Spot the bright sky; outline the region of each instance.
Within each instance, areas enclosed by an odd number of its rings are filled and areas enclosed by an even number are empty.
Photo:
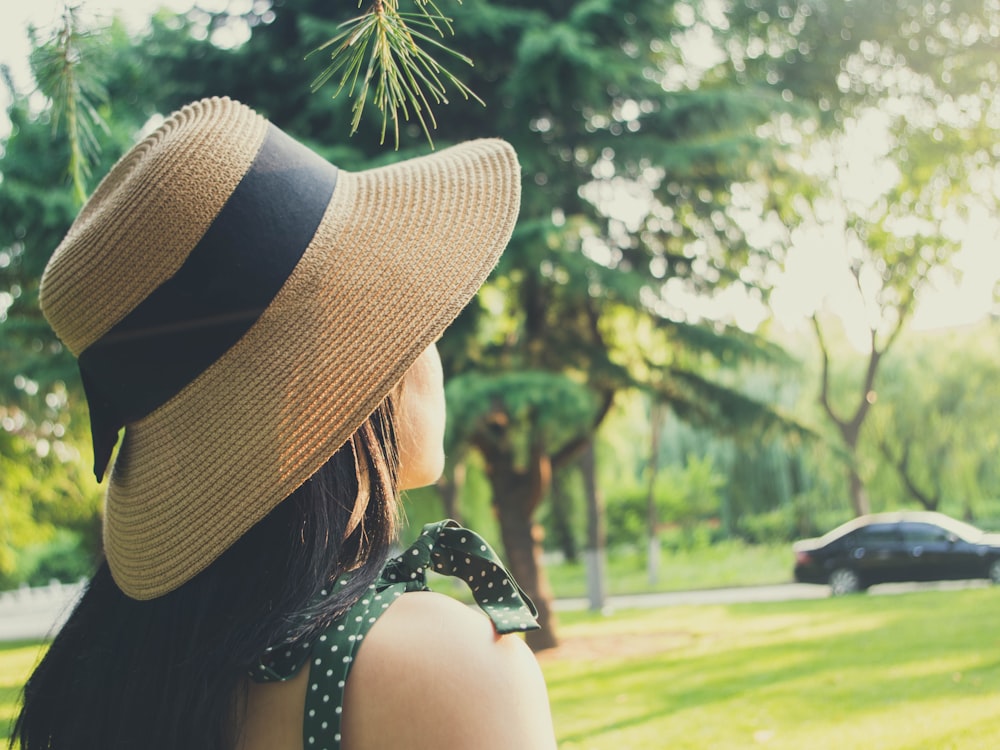
[[[823,305],[839,314],[848,337],[857,349],[867,352],[870,327],[858,302],[858,284],[848,271],[845,259],[847,252],[841,230],[843,216],[832,215],[830,224],[835,231],[822,227],[805,227],[792,237],[794,244],[787,260],[784,275],[772,297],[771,304],[776,316],[784,321],[799,319]],[[931,279],[932,286],[918,302],[910,328],[922,330],[961,326],[981,320],[1000,306],[994,301],[994,292],[1000,282],[1000,217],[988,214],[982,206],[973,206],[967,222],[954,220],[946,223],[944,229],[961,247],[953,263],[955,274],[941,273]],[[845,198],[866,205],[873,204],[893,183],[898,173],[894,165],[880,164],[880,145],[887,142],[877,113],[857,124],[855,137],[849,139],[843,159],[851,167],[841,176],[840,185]],[[990,185],[981,186],[1000,200],[1000,179],[995,174]]]
[[[805,317],[823,304],[842,317],[849,338],[861,349],[865,348],[867,326],[858,309],[854,282],[845,269],[843,259],[845,251],[839,233],[816,229],[799,233],[783,275],[772,297],[773,310],[786,326],[793,328],[804,324]],[[942,277],[936,280],[936,289],[922,300],[913,321],[913,328],[929,329],[967,324],[981,319],[995,308],[993,293],[1000,278],[1000,219],[980,212],[969,223],[953,228],[954,234],[962,239],[963,248],[955,264],[960,278]],[[30,23],[47,29],[58,21],[64,3],[55,0],[0,0],[0,64],[10,64],[16,85],[25,91],[31,85],[26,63],[29,49],[25,27]],[[195,0],[86,0],[82,5],[90,17],[107,18],[117,12],[136,30],[141,29],[152,11],[162,6],[178,12],[189,9]],[[865,167],[853,176],[855,190],[861,191],[877,184],[879,176],[868,167],[876,161],[869,151],[873,139],[861,137],[853,147],[856,151],[849,161]],[[731,304],[742,324],[750,328],[764,316],[758,305],[731,298],[726,304]],[[255,0],[199,0],[199,6],[208,9],[249,9]],[[695,309],[703,306],[703,314],[711,315],[712,311],[704,300],[679,298],[673,302]],[[6,107],[6,91],[0,91],[0,110]],[[0,138],[7,132],[7,123],[0,117]]]

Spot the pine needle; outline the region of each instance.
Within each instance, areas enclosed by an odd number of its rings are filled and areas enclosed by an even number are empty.
[[[62,23],[49,42],[35,48],[32,57],[32,65],[40,91],[52,101],[52,116],[53,128],[56,132],[65,124],[70,153],[67,171],[72,184],[74,197],[79,205],[87,198],[87,182],[99,157],[101,149],[97,131],[109,131],[97,107],[107,101],[107,95],[99,72],[99,67],[91,58],[89,51],[91,39],[88,33],[82,29],[78,16],[78,7],[67,5],[63,9]]]
[[[316,92],[339,74],[335,98],[343,92],[354,98],[350,135],[357,132],[369,93],[382,116],[380,142],[384,143],[389,121],[392,120],[395,146],[398,150],[400,139],[400,122],[415,118],[432,148],[433,142],[430,131],[438,126],[431,105],[448,104],[446,87],[450,85],[465,99],[471,98],[483,104],[482,100],[428,52],[426,48],[445,53],[471,66],[473,60],[446,46],[437,38],[453,32],[452,20],[443,15],[434,0],[414,0],[418,13],[400,13],[397,0],[375,0],[364,13],[340,24],[340,32],[313,51],[309,55],[332,48],[329,65],[312,81],[311,90]]]

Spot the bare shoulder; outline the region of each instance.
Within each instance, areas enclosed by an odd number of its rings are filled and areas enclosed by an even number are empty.
[[[344,750],[367,750],[390,747],[442,750],[476,748],[480,750],[551,750],[555,745],[546,688],[536,659],[518,636],[497,636],[490,621],[482,614],[446,596],[429,592],[406,593],[392,604],[373,627],[358,654],[346,688],[342,734]]]

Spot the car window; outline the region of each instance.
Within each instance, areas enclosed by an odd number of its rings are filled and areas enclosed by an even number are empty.
[[[947,541],[948,537],[948,532],[940,527],[926,523],[909,522],[902,524],[902,529],[904,540],[909,543],[926,543]]]
[[[974,542],[980,539],[984,534],[983,530],[964,522],[945,516],[940,516],[935,524],[965,540]]]
[[[851,540],[854,545],[862,546],[883,543],[889,543],[899,541],[899,532],[896,524],[873,524],[860,529],[853,535]]]

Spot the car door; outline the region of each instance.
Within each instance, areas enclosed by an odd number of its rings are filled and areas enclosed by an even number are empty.
[[[868,584],[901,580],[899,576],[904,575],[905,567],[902,541],[898,523],[873,523],[858,530],[850,536],[848,554],[851,564]]]
[[[921,522],[903,522],[901,526],[903,541],[907,576],[906,580],[923,581],[943,580],[964,577],[960,551],[955,546],[954,535],[950,535],[946,530],[934,524]]]

